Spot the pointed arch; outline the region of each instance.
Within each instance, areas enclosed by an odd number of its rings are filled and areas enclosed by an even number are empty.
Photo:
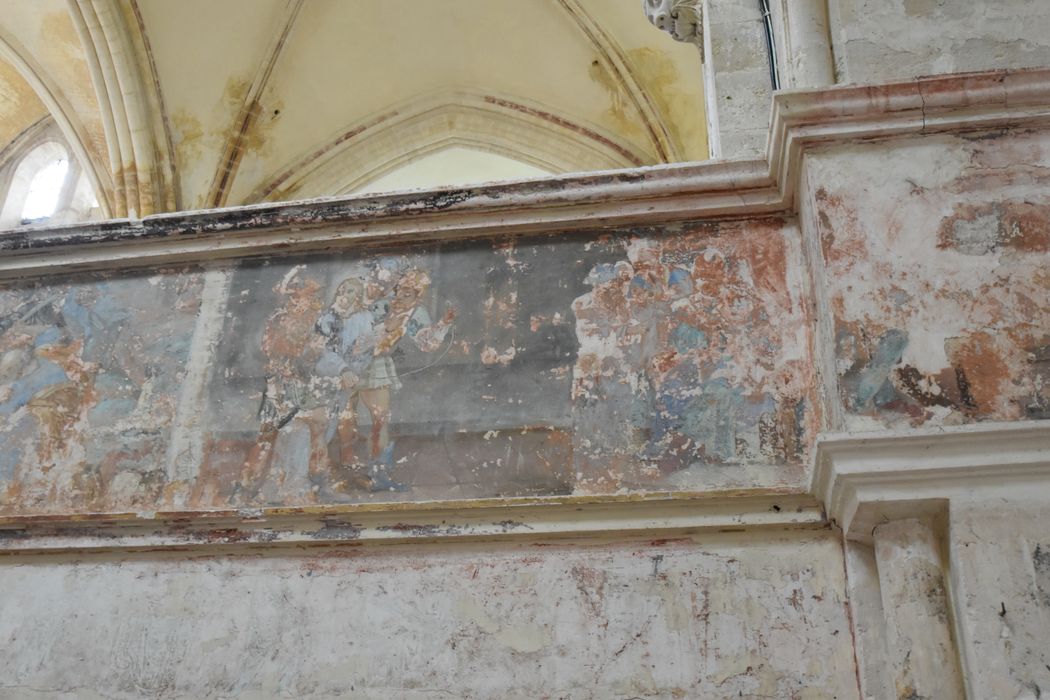
[[[352,124],[316,149],[290,163],[252,192],[245,203],[327,195],[350,191],[393,170],[413,158],[456,145],[494,153],[556,173],[633,167],[647,164],[650,158],[631,144],[594,126],[585,124],[515,97],[464,91],[450,91],[424,96]]]
[[[97,195],[103,215],[107,217],[124,215],[113,196],[114,188],[110,172],[105,163],[99,160],[87,146],[88,140],[85,126],[53,79],[39,66],[19,43],[0,28],[0,58],[10,63],[40,98],[58,127]]]
[[[557,3],[593,47],[600,63],[616,80],[622,87],[628,100],[638,115],[652,146],[662,162],[677,162],[682,160],[670,131],[652,97],[635,74],[621,47],[608,34],[601,25],[584,7],[578,0],[557,0]]]

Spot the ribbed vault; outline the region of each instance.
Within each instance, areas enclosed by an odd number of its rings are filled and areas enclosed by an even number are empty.
[[[692,47],[668,42],[634,4],[615,0],[494,0],[483,3],[467,0],[412,4],[344,2],[337,0],[37,0],[0,0],[0,150],[44,117],[51,116],[96,192],[103,215],[117,217],[356,191],[424,157],[455,148],[490,154],[548,174],[702,159],[707,156],[699,57]],[[446,163],[471,161],[478,172],[448,174],[451,180],[490,178],[480,159],[445,159]]]

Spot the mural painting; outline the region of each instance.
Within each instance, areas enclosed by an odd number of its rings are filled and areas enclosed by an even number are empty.
[[[797,260],[780,228],[751,223],[746,227],[728,224],[708,228],[703,236],[635,238],[621,242],[627,258],[594,267],[586,279],[592,289],[572,303],[581,350],[574,368],[573,409],[577,429],[575,457],[578,482],[596,491],[616,490],[624,485],[668,484],[689,489],[700,483],[733,485],[742,474],[750,474],[757,482],[770,481],[754,466],[800,464],[809,439],[818,431],[818,415],[812,395],[816,382],[810,358],[810,334],[802,304],[800,279],[790,279],[786,261]]]
[[[125,508],[154,507],[164,499],[170,432],[178,407],[178,391],[198,313],[202,277],[190,270],[164,270],[145,276],[84,276],[69,282],[29,284],[0,290],[0,510],[5,513],[80,510],[105,510],[114,505]]]
[[[810,327],[803,301],[795,230],[779,219],[496,241],[431,244],[393,250],[368,249],[331,255],[247,260],[213,274],[204,292],[200,274],[172,273],[5,292],[14,323],[4,331],[3,346],[29,353],[73,393],[61,419],[40,420],[40,389],[20,390],[22,402],[8,406],[1,440],[35,456],[3,472],[10,495],[37,482],[70,494],[63,507],[193,509],[710,489],[801,484],[808,445],[817,429]],[[53,502],[20,496],[5,501],[6,512],[54,510]],[[67,298],[89,307],[99,320],[83,331]],[[119,386],[120,404],[101,412],[100,384]],[[57,365],[45,334],[59,333],[69,367]],[[47,318],[19,311],[38,298],[51,299]],[[38,370],[16,369],[7,386]],[[28,463],[44,470],[27,482]]]
[[[938,158],[952,160],[951,166],[905,149],[880,155],[883,171],[902,175],[894,184],[858,193],[850,178],[862,153],[828,155],[813,163],[823,181],[843,184],[819,188],[814,197],[834,323],[840,394],[848,428],[861,431],[922,424],[956,424],[987,420],[1044,419],[1050,417],[1050,202],[1047,193],[1050,143],[1040,134],[994,134],[987,138],[939,137]]]

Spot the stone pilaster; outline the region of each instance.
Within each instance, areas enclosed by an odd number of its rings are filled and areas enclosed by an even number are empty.
[[[712,158],[742,158],[759,156],[765,153],[772,88],[764,21],[758,3],[748,0],[642,0],[649,21],[678,40],[696,44],[703,58],[709,140]]]

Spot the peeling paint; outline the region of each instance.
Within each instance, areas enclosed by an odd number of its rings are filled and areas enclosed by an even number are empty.
[[[678,483],[688,483],[689,469],[704,473],[706,465],[795,464],[802,461],[818,415],[812,400],[808,324],[798,288],[787,272],[797,254],[786,241],[783,225],[776,222],[699,226],[671,239],[637,237],[624,242],[625,258],[594,267],[586,278],[593,290],[573,301],[578,336],[581,345],[572,380],[576,422],[590,427],[577,433],[574,449],[578,462],[579,478],[596,490],[614,491],[632,484],[656,483],[671,473]]]
[[[934,137],[891,147],[862,146],[822,155],[810,165],[826,185],[815,193],[818,228],[829,279],[841,397],[853,428],[1035,418],[1050,416],[1044,349],[1050,341],[1050,202],[1045,193],[1050,180],[1050,154],[1044,134],[1000,130],[983,138]],[[863,158],[867,168],[894,174],[880,179],[878,187],[855,188],[853,175]]]
[[[126,508],[156,507],[164,495],[163,457],[187,356],[188,339],[195,324],[201,289],[201,275],[192,271],[169,271],[151,276],[91,276],[51,285],[30,284],[0,291],[3,323],[0,327],[0,444],[0,488],[4,489],[3,512],[59,512],[73,510],[104,510],[122,502]]]
[[[469,242],[247,261],[187,274],[176,270],[85,277],[75,292],[52,282],[6,292],[13,321],[3,334],[6,391],[26,393],[1,436],[13,455],[34,454],[37,472],[27,476],[25,460],[0,472],[11,493],[4,512],[25,514],[87,508],[101,511],[248,507],[648,491],[708,490],[750,486],[780,487],[799,484],[820,411],[813,396],[809,327],[790,222],[771,220],[536,237],[515,242]],[[178,325],[165,332],[176,351],[162,360],[138,356],[123,363],[148,365],[120,390],[112,388],[128,372],[113,359],[128,338],[154,337],[139,327],[167,303],[176,306]],[[166,413],[138,427],[140,438],[103,445],[91,416],[113,405],[114,390],[129,407],[162,399]],[[63,376],[54,394],[26,385],[39,365]],[[38,323],[19,314],[38,302],[49,315]],[[440,195],[452,203],[468,193],[453,191]],[[41,338],[66,338],[53,348]]]

